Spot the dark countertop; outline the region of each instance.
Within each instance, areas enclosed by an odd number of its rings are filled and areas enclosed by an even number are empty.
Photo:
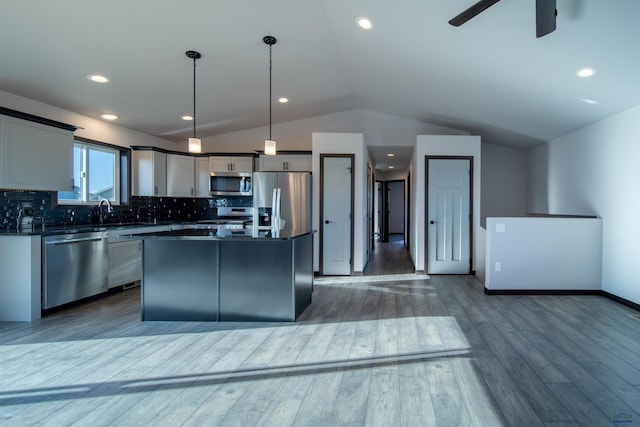
[[[169,225],[182,223],[168,222],[160,222],[156,223],[134,223],[112,224],[105,224],[101,225],[97,224],[70,224],[58,226],[47,226],[43,229],[39,226],[37,226],[33,229],[19,231],[14,229],[7,230],[6,228],[0,229],[0,236],[45,236],[65,234],[89,232],[107,231],[117,229],[134,228]]]
[[[231,240],[238,241],[242,240],[249,241],[266,241],[289,240],[293,239],[314,233],[314,231],[307,231],[289,234],[281,233],[279,237],[272,237],[267,234],[262,234],[258,237],[252,237],[251,230],[234,230],[222,229],[218,230],[202,229],[184,229],[177,230],[126,235],[121,235],[119,239],[128,239],[141,240],[148,239],[171,240]]]

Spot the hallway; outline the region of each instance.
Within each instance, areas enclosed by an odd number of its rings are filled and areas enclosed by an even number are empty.
[[[370,258],[363,272],[365,276],[392,274],[406,274],[415,273],[415,268],[410,256],[408,249],[405,245],[402,234],[391,234],[389,237],[389,242],[384,242],[376,241],[374,249]]]

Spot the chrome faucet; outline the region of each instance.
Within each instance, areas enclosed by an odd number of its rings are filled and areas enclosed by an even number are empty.
[[[112,213],[113,209],[111,204],[109,200],[105,198],[104,198],[99,201],[98,205],[99,213],[99,224],[103,224],[105,216],[104,213],[102,206],[105,201],[107,205],[107,213]]]

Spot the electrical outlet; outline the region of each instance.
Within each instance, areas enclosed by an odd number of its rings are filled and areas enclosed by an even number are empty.
[[[495,271],[498,272],[502,271],[502,267],[501,262],[496,262],[495,265]]]

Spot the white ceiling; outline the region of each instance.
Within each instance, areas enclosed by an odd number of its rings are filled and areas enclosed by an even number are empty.
[[[354,109],[362,109],[479,134],[487,142],[522,148],[548,141],[640,103],[638,75],[640,68],[640,0],[557,0],[557,31],[537,40],[535,36],[535,0],[503,0],[459,28],[448,25],[448,20],[475,2],[471,0],[192,0],[184,1],[166,0],[0,0],[0,89],[92,117],[111,111],[121,117],[117,124],[174,141],[183,141],[192,133],[192,124],[179,118],[192,112],[192,62],[184,55],[187,50],[199,50],[197,114],[198,136],[202,137],[268,125],[268,48],[261,39],[268,34],[279,39],[273,50],[273,97],[286,96],[291,100],[287,105],[273,103],[273,123],[283,122]],[[595,77],[578,80],[574,71],[586,65],[596,68]],[[107,85],[92,84],[85,76],[101,72],[112,79]],[[375,27],[366,32],[355,25],[359,16],[370,17]],[[375,149],[375,156],[385,156],[385,147]],[[580,99],[596,100],[596,105],[587,104]]]

